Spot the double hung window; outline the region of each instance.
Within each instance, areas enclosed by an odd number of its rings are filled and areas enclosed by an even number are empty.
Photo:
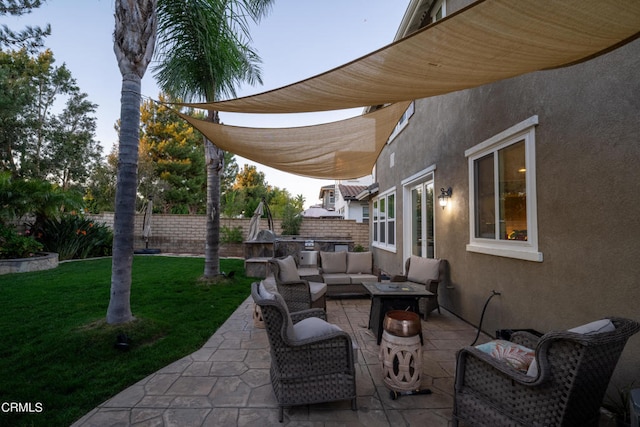
[[[470,204],[470,241],[467,247],[468,251],[484,253],[533,261],[542,261],[542,254],[538,252],[535,173],[535,126],[539,120],[534,116],[468,150],[465,154],[468,158],[469,170]]]
[[[395,231],[396,221],[396,216],[395,191],[390,191],[379,196],[373,200],[373,214],[372,227],[373,245],[380,248],[394,250],[396,245],[396,235]]]

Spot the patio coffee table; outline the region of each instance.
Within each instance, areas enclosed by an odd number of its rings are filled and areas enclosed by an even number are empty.
[[[363,285],[367,291],[371,296],[371,306],[368,326],[376,336],[377,344],[380,344],[383,330],[383,322],[386,312],[390,310],[407,310],[419,313],[419,307],[418,302],[420,298],[434,297],[434,294],[426,289],[426,286],[413,284],[405,282],[364,282]]]

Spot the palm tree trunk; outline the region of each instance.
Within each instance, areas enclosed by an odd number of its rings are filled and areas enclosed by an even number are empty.
[[[205,155],[207,175],[207,192],[206,225],[205,260],[204,278],[212,278],[220,274],[219,252],[220,230],[220,174],[224,166],[224,162],[223,151],[206,138],[204,138]],[[217,112],[209,111],[207,119],[215,123],[219,121]]]
[[[130,306],[131,277],[132,271],[137,179],[137,171],[139,136],[141,79],[136,73],[127,73],[123,78],[121,97],[121,117],[117,182],[115,207],[111,289],[110,300],[107,313],[107,323],[112,324],[124,323],[134,319]]]
[[[210,278],[214,277],[220,273],[219,262],[219,257],[220,215],[219,211],[220,201],[219,197],[220,183],[218,168],[213,161],[207,164],[207,202],[206,213],[207,217],[206,226],[205,259],[204,278]],[[208,150],[219,150],[210,141],[206,140],[205,144],[209,145]]]

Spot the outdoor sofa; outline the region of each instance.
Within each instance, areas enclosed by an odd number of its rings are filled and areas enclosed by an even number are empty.
[[[371,252],[353,252],[341,251],[337,252],[320,252],[319,267],[319,273],[327,286],[326,297],[369,295],[362,284],[364,282],[375,282],[379,281],[378,275],[374,273],[373,260],[373,256]]]

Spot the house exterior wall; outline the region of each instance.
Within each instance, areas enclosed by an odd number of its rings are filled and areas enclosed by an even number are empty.
[[[373,183],[373,179],[372,175],[368,175],[357,179],[345,180],[336,180],[335,189],[336,187],[335,202],[335,211],[342,214],[343,219],[351,219],[362,224],[364,216],[363,212],[364,208],[368,208],[368,201],[345,200],[344,196],[340,190],[340,184],[351,186],[368,186]]]
[[[435,257],[447,259],[450,263],[452,287],[440,290],[441,305],[477,326],[485,302],[493,289],[502,293],[489,302],[482,328],[489,333],[501,328],[533,328],[542,332],[568,328],[607,316],[640,317],[640,129],[640,39],[588,62],[561,69],[538,72],[473,89],[416,101],[415,112],[408,125],[382,152],[376,165],[380,193],[396,188],[396,252],[374,249],[376,264],[386,272],[401,273],[408,254],[403,253],[403,219],[402,180],[433,165],[435,189],[452,187],[453,195],[447,208],[435,207]],[[470,232],[468,160],[464,151],[536,114],[538,118],[535,140],[538,230],[539,250],[543,255],[542,263],[470,252],[466,250]],[[611,383],[626,387],[634,380],[640,384],[640,335],[630,339]]]
[[[346,201],[342,200],[343,202],[340,207],[341,208],[336,207],[336,212],[343,212],[343,218],[348,219],[354,220],[359,223],[363,223],[363,209],[368,206],[368,202],[352,201]]]

